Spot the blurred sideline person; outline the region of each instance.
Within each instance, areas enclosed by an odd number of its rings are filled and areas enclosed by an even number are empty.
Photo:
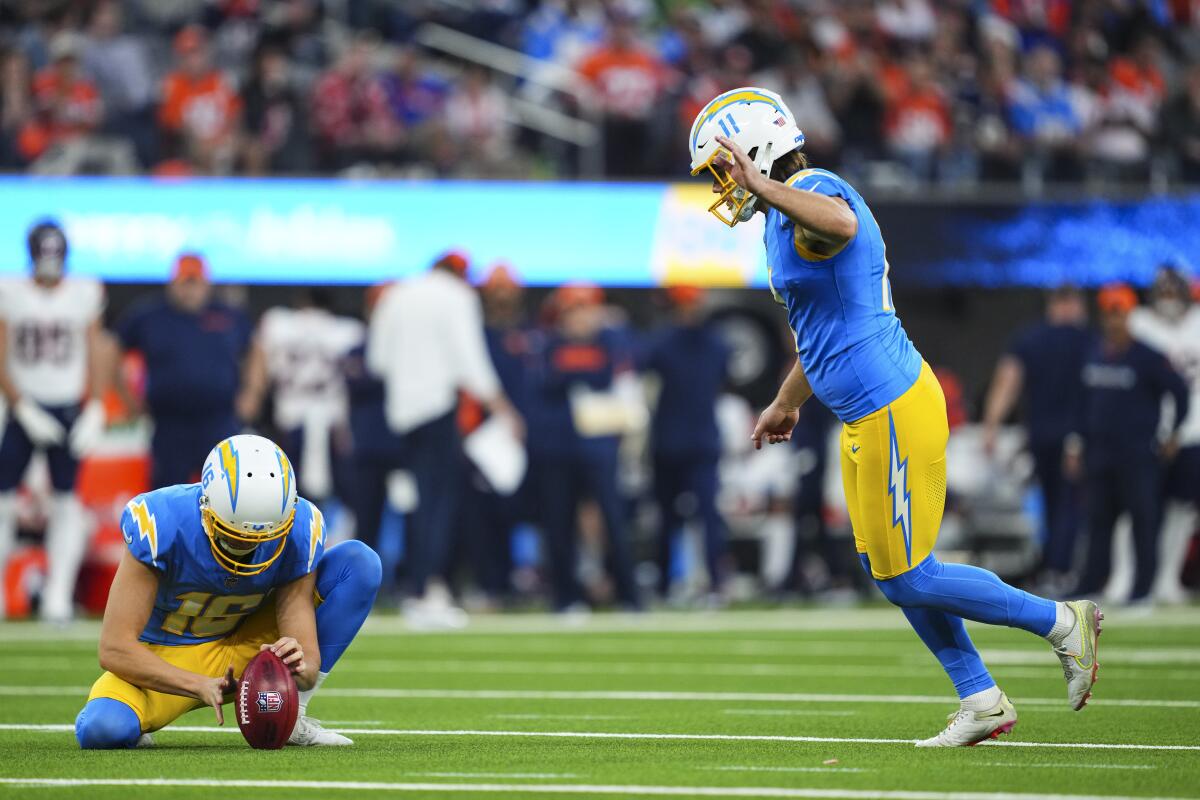
[[[752,437],[756,447],[789,441],[801,406],[814,395],[843,421],[841,444],[843,483],[859,558],[887,599],[901,608],[913,628],[943,666],[960,697],[960,707],[940,734],[918,743],[922,747],[968,746],[1011,730],[1018,720],[1015,709],[990,675],[966,631],[963,619],[1020,628],[1048,639],[1063,668],[1070,708],[1080,710],[1088,701],[1098,665],[1095,648],[1102,616],[1095,602],[1057,603],[1013,588],[988,571],[970,565],[940,562],[933,551],[944,511],[948,430],[946,401],[935,375],[908,337],[893,308],[882,234],[866,202],[845,180],[827,170],[810,168],[803,152],[804,136],[778,94],[749,86],[716,96],[696,116],[690,136],[691,173],[711,175],[716,198],[709,210],[731,228],[763,211],[770,287],[775,298],[785,306],[796,340],[798,358],[771,405],[761,415]]]
[[[1180,427],[1190,411],[1187,386],[1163,354],[1132,339],[1128,318],[1138,302],[1134,290],[1125,284],[1109,284],[1098,293],[1102,339],[1090,350],[1082,372],[1084,391],[1075,432],[1067,443],[1068,471],[1086,476],[1087,513],[1089,537],[1086,559],[1075,593],[1083,597],[1102,593],[1111,571],[1113,529],[1121,513],[1130,514],[1136,561],[1134,585],[1129,601],[1135,604],[1149,599],[1157,565],[1162,476],[1179,449]],[[1165,442],[1159,438],[1161,406],[1167,396],[1173,398],[1176,414]]]
[[[1200,508],[1200,307],[1193,305],[1188,282],[1181,270],[1172,265],[1164,265],[1158,272],[1150,291],[1150,306],[1135,308],[1129,315],[1129,329],[1134,338],[1165,354],[1189,387],[1189,413],[1179,427],[1179,451],[1166,470],[1163,496],[1165,510],[1161,529],[1160,562],[1152,593],[1155,600],[1171,603],[1186,602],[1188,594],[1181,581],[1182,570],[1197,522],[1197,512]]]
[[[256,407],[263,388],[246,385],[243,375],[256,373],[246,363],[260,356],[253,341],[251,324],[242,311],[215,299],[205,260],[194,252],[178,256],[163,296],[149,299],[130,309],[115,327],[118,338],[125,351],[139,351],[145,360],[146,378],[144,404],[154,424],[151,446],[151,485],[155,488],[192,482],[212,443],[234,435]],[[142,405],[117,374],[116,385],[129,409],[140,410]]]
[[[384,383],[367,368],[365,341],[347,351],[339,365],[347,393],[353,469],[354,487],[348,500],[353,508],[357,537],[379,553],[380,530],[388,494],[388,475],[403,467],[403,439],[388,426],[385,409],[386,392]],[[370,323],[374,310],[387,286],[382,284],[369,287],[364,294],[364,318]],[[384,587],[393,588],[394,574],[384,576]]]
[[[796,456],[799,463],[799,474],[792,498],[793,542],[792,562],[783,587],[772,587],[779,589],[796,589],[805,595],[825,594],[825,599],[837,601],[848,592],[852,593],[852,580],[845,565],[845,557],[836,549],[839,543],[834,540],[825,517],[825,480],[828,469],[830,433],[837,420],[822,404],[807,404],[801,410],[790,440],[797,450]]]
[[[1112,532],[1120,515],[1127,512],[1132,523],[1136,566],[1130,603],[1148,601],[1158,563],[1158,538],[1163,472],[1180,448],[1180,428],[1188,413],[1188,387],[1163,354],[1135,341],[1129,329],[1129,315],[1138,304],[1138,295],[1124,283],[1106,284],[1097,297],[1102,338],[1088,353],[1084,366],[1084,391],[1076,431],[1067,442],[1068,471],[1086,476],[1088,551],[1075,593],[1081,596],[1102,594],[1112,568]],[[1166,396],[1175,400],[1176,415],[1166,441],[1159,439],[1160,415]]]
[[[727,530],[717,505],[721,444],[716,415],[716,405],[727,379],[731,349],[708,320],[704,308],[705,290],[694,286],[677,286],[666,289],[674,320],[649,343],[643,368],[658,375],[661,384],[657,405],[652,416],[650,440],[653,460],[654,492],[660,515],[658,542],[659,592],[664,598],[670,593],[672,552],[686,521],[695,518],[702,526],[711,600],[719,601],[728,570],[726,562]]]
[[[331,293],[327,288],[313,287],[300,290],[295,307],[275,307],[267,310],[260,321],[258,338],[263,358],[251,363],[266,372],[250,382],[257,384],[269,384],[273,391],[274,424],[279,432],[281,446],[297,466],[303,493],[319,505],[332,496],[346,499],[349,474],[344,438],[348,419],[346,385],[337,363],[351,349],[362,344],[365,338],[365,327],[360,320],[333,314]]]
[[[1008,418],[1020,399],[1023,403],[1026,446],[1033,457],[1035,473],[1042,493],[1043,529],[1045,534],[1040,571],[1048,589],[1056,593],[1067,590],[1082,513],[1082,500],[1079,482],[1064,473],[1064,442],[1075,426],[1074,409],[1078,408],[1083,389],[1081,381],[1082,365],[1093,336],[1087,329],[1087,304],[1080,290],[1067,285],[1046,293],[1044,319],[1019,332],[996,366],[984,406],[984,451],[993,455],[999,426]]]
[[[618,602],[628,610],[642,607],[634,584],[633,561],[625,506],[618,481],[620,436],[627,426],[619,391],[622,381],[632,375],[632,358],[620,335],[605,326],[604,293],[597,285],[578,283],[559,287],[550,299],[553,322],[534,371],[536,423],[531,425],[530,448],[536,461],[537,497],[548,546],[555,611],[563,612],[586,608],[577,573],[579,566],[579,510],[584,498],[594,499],[602,516],[608,545],[607,556]]]
[[[475,473],[467,484],[467,495],[459,520],[462,541],[485,604],[495,607],[511,594],[511,540],[514,527],[529,516],[528,510],[531,479],[528,469],[521,484],[513,493],[506,495],[495,491],[481,474]],[[485,317],[485,336],[489,354],[504,391],[524,419],[529,417],[529,366],[532,333],[526,328],[523,305],[524,289],[509,266],[499,262],[493,266],[479,287]]]
[[[430,591],[433,579],[447,579],[455,519],[461,499],[466,466],[456,416],[460,390],[471,394],[491,412],[505,418],[516,431],[523,431],[523,423],[502,389],[486,347],[480,298],[466,280],[468,265],[465,255],[450,251],[437,259],[430,270],[385,288],[370,321],[367,354],[367,367],[384,380],[386,419],[391,430],[403,436],[406,462],[415,480],[418,499],[407,528],[405,553],[413,602],[407,603],[406,616],[417,626],[461,625],[465,620],[460,610],[449,605],[439,591]]]
[[[31,269],[30,276],[0,281],[0,392],[7,403],[7,417],[0,440],[0,577],[15,544],[17,529],[17,489],[36,449],[46,453],[52,490],[44,544],[49,563],[40,612],[43,619],[62,622],[72,617],[75,582],[87,543],[88,523],[75,493],[79,461],[98,441],[104,430],[105,414],[102,402],[110,369],[103,361],[110,356],[100,320],[105,301],[103,286],[93,278],[65,276],[68,244],[61,226],[47,220],[31,227],[27,240]],[[0,619],[4,618],[4,594],[0,589]]]
[[[321,510],[297,494],[297,478],[283,451],[267,438],[241,434],[218,442],[203,462],[201,482],[167,487],[138,495],[127,504],[119,522],[126,546],[108,597],[98,649],[103,674],[95,681],[74,725],[80,749],[118,749],[152,746],[150,734],[195,709],[212,706],[219,725],[224,723],[222,705],[229,701],[248,662],[262,650],[272,650],[289,668],[299,692],[298,715],[287,744],[303,746],[342,746],[353,742],[306,716],[309,702],[356,635],[370,610],[380,582],[380,558],[360,541],[347,541],[326,549],[327,532]]]

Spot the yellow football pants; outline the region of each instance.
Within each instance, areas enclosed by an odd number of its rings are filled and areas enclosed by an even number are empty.
[[[948,429],[945,399],[941,387],[928,364],[924,364],[914,385],[888,406],[843,426],[840,443],[843,483],[857,551],[868,555],[874,579],[889,579],[910,570],[932,552],[944,511],[946,491],[946,449]]]
[[[218,640],[192,645],[173,646],[149,644],[144,645],[168,663],[191,672],[212,677],[222,677],[231,666],[236,676],[240,676],[248,663],[260,650],[262,644],[275,642],[278,638],[274,596],[270,596],[262,606],[249,616],[233,634]],[[140,721],[142,733],[155,731],[171,723],[184,714],[205,704],[193,698],[142,689],[109,672],[105,672],[92,686],[88,699],[107,698],[118,700],[132,708]]]

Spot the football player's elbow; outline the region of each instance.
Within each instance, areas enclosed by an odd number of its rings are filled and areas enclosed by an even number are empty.
[[[112,644],[101,641],[98,650],[98,657],[99,665],[102,670],[116,674],[119,670],[120,666],[124,663],[124,651],[120,648]]]
[[[858,229],[858,221],[856,215],[848,209],[843,209],[835,221],[831,232],[839,238],[847,242],[855,237]]]

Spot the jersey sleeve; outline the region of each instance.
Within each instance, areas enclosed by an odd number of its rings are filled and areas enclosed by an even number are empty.
[[[138,561],[154,569],[165,571],[168,562],[170,546],[173,540],[173,528],[156,507],[152,495],[143,494],[132,499],[123,510],[120,521],[120,526],[127,549]]]
[[[283,566],[279,575],[279,584],[289,583],[306,575],[314,570],[322,557],[325,547],[327,530],[323,516],[317,507],[301,497],[297,502],[297,507],[293,529],[288,535],[288,540]]]

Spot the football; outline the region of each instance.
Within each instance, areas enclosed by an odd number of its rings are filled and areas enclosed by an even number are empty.
[[[253,749],[281,749],[287,741],[295,725],[298,712],[298,689],[288,668],[276,654],[264,649],[252,659],[245,669],[238,684],[235,700],[237,719],[242,735]]]

